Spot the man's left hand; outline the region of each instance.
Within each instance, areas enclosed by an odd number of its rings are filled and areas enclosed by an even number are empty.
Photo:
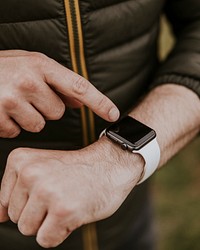
[[[1,187],[0,198],[0,223],[9,219],[18,224],[19,231],[25,235],[37,235],[37,242],[43,247],[55,247],[64,241],[72,231],[84,224],[106,218],[113,214],[119,207],[136,184],[141,176],[143,163],[139,156],[126,152],[123,157],[118,154],[122,151],[117,146],[113,146],[106,138],[102,138],[96,143],[84,149],[76,151],[60,151],[29,149],[17,149],[11,152],[7,164]]]

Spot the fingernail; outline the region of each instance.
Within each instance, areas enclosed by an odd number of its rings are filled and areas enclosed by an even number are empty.
[[[116,108],[112,108],[109,112],[109,118],[111,121],[115,121],[118,120],[120,114],[118,109]]]

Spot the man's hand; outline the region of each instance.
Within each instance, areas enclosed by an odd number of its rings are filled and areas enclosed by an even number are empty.
[[[45,120],[58,120],[63,116],[65,109],[65,105],[73,107],[81,106],[83,104],[92,109],[96,114],[109,121],[113,121],[117,120],[119,116],[119,112],[115,105],[105,96],[98,91],[92,84],[82,77],[62,66],[53,60],[40,53],[21,51],[1,51],[0,54],[0,137],[12,138],[17,136],[20,132],[21,128],[31,132],[38,132],[42,130],[45,124]]]
[[[19,229],[23,235],[37,235],[37,240],[40,245],[44,247],[55,247],[65,240],[72,231],[84,224],[99,220],[107,217],[113,214],[120,206],[128,194],[138,181],[141,175],[143,163],[139,156],[124,151],[124,156],[119,156],[120,148],[113,146],[106,138],[102,138],[100,141],[82,150],[69,152],[40,150],[32,149],[16,149],[10,154],[2,183],[0,195],[0,221],[2,222],[10,218],[13,222],[18,224]]]

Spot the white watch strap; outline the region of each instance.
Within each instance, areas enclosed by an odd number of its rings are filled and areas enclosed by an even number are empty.
[[[145,162],[144,170],[142,178],[137,184],[138,185],[145,181],[148,178],[155,172],[159,164],[160,158],[160,149],[156,138],[139,150],[137,151],[133,151],[133,153],[137,153],[140,154],[143,158]]]

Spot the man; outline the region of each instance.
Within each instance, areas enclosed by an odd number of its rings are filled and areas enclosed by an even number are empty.
[[[3,177],[0,195],[0,219],[1,223],[0,232],[2,249],[37,249],[53,247],[57,249],[107,249],[111,250],[124,249],[153,249],[154,238],[151,219],[151,206],[148,190],[149,182],[145,180],[199,133],[200,125],[200,55],[199,50],[200,4],[199,0],[166,1],[158,0],[122,1],[114,0],[100,1],[56,0],[48,1],[30,0],[25,2],[9,0],[0,4],[0,66],[0,105],[1,165],[7,168],[1,172]],[[158,70],[157,43],[159,18],[164,8],[174,26],[177,37],[177,43],[172,53]],[[110,98],[118,107],[122,115],[128,113],[129,117],[121,120],[118,128],[112,126],[97,141],[99,133],[109,125],[103,119],[112,122],[118,120],[119,112],[115,105],[105,96],[101,92]],[[117,134],[121,128],[124,135],[129,130],[130,142]],[[130,140],[141,144],[138,148]],[[144,136],[136,131],[139,127]],[[34,237],[24,237],[36,235],[37,245]],[[99,116],[94,116],[93,111]]]

